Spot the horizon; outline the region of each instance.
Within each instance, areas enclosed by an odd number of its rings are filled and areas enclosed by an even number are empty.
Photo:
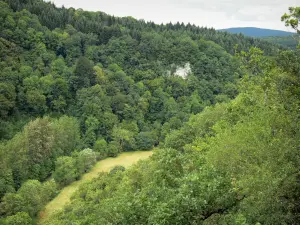
[[[228,28],[215,29],[217,30],[221,30],[236,29],[243,29],[247,28],[247,29],[251,28],[258,29],[266,30],[279,31],[290,33],[295,33],[296,35],[296,32],[294,31],[290,31],[275,29],[266,28],[256,27],[226,27]]]
[[[292,28],[287,28],[281,20],[281,16],[288,11],[288,6],[295,6],[297,0],[287,0],[283,3],[279,0],[272,1],[270,0],[264,0],[264,2],[254,0],[250,2],[247,0],[212,0],[209,6],[202,0],[188,0],[183,3],[178,0],[160,0],[162,1],[153,0],[152,2],[144,1],[129,0],[125,3],[120,0],[103,1],[101,2],[93,0],[78,1],[70,0],[43,0],[49,2],[53,2],[56,6],[69,8],[82,9],[87,11],[102,12],[119,17],[126,17],[131,16],[138,20],[144,20],[148,22],[153,22],[157,24],[175,23],[194,24],[197,26],[212,28],[218,30],[222,29],[252,27],[266,29],[279,30],[289,32],[293,32]]]

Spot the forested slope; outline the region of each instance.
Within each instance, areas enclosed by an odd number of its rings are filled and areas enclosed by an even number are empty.
[[[241,57],[247,64],[248,75],[243,78],[240,84],[240,94],[233,101],[226,103],[219,103],[194,116],[178,130],[169,133],[164,144],[154,154],[150,160],[142,162],[133,168],[113,174],[103,174],[90,183],[83,186],[76,194],[70,205],[57,215],[52,217],[47,224],[66,224],[70,223],[87,224],[245,224],[297,224],[300,220],[299,196],[300,198],[299,169],[300,164],[299,145],[300,136],[299,129],[299,53],[286,52],[281,54],[277,62],[281,66],[275,67],[275,61],[266,60],[256,48],[249,53]]]
[[[164,25],[158,25],[152,22],[146,22],[143,20],[137,20],[131,17],[120,18],[109,15],[103,12],[88,12],[81,9],[76,10],[73,8],[57,8],[54,4],[44,2],[41,0],[6,0],[14,11],[18,11],[25,9],[34,14],[37,15],[42,25],[46,26],[51,30],[58,28],[65,29],[67,25],[71,25],[78,31],[84,33],[92,33],[98,36],[97,42],[101,44],[105,44],[109,41],[111,37],[119,37],[127,34],[139,41],[144,32],[159,33],[159,34],[170,33],[180,36],[183,34],[187,34],[193,40],[198,40],[202,38],[213,41],[220,45],[230,53],[234,53],[234,46],[237,45],[243,50],[248,49],[252,46],[256,46],[264,50],[268,54],[276,52],[277,46],[269,44],[262,40],[248,37],[238,34],[238,35],[225,32],[219,32],[212,28],[199,27],[191,24],[176,23],[176,24],[169,23]]]
[[[293,35],[289,36],[285,36],[281,37],[279,36],[263,37],[264,40],[272,42],[278,44],[282,46],[284,46],[290,49],[296,49],[298,44],[297,35]]]
[[[56,195],[59,189],[78,179],[94,165],[97,160],[116,155],[123,151],[146,150],[156,147],[160,148],[150,161],[127,172],[114,175],[104,175],[94,183],[100,182],[105,192],[89,184],[86,188],[101,194],[85,199],[85,193],[79,196],[69,210],[54,219],[51,224],[66,224],[70,223],[89,224],[94,220],[114,224],[180,224],[187,219],[193,223],[205,221],[215,213],[222,214],[230,211],[229,221],[237,220],[254,221],[247,210],[239,206],[244,202],[246,208],[252,204],[256,196],[248,193],[241,175],[229,166],[241,159],[223,157],[226,161],[219,167],[213,163],[212,158],[234,153],[224,153],[219,149],[227,149],[223,142],[212,144],[219,132],[232,133],[232,143],[243,143],[238,134],[248,133],[241,126],[241,132],[235,133],[235,127],[243,122],[248,129],[260,119],[267,123],[266,135],[253,132],[261,137],[264,144],[277,140],[292,154],[275,155],[276,148],[270,148],[270,157],[282,159],[279,165],[288,165],[282,176],[270,176],[269,182],[279,189],[286,185],[297,192],[297,184],[292,184],[284,180],[294,179],[297,173],[297,146],[298,68],[299,52],[281,52],[278,46],[265,41],[194,26],[190,24],[172,24],[160,25],[131,18],[117,18],[104,13],[62,8],[39,0],[25,0],[19,1],[0,1],[0,196],[0,222],[8,224],[32,224],[45,204]],[[287,198],[288,209],[275,205],[270,212],[278,212],[278,221],[297,221],[297,194],[286,193],[283,197],[273,190],[267,195],[278,199]],[[277,173],[273,161],[268,162],[267,174]],[[264,191],[254,182],[249,192]],[[251,140],[244,139],[253,149],[261,149],[263,145],[253,146]],[[241,171],[251,171],[253,163],[250,152],[251,163]],[[256,167],[248,178],[258,179]],[[268,211],[268,205],[262,199],[261,210]],[[272,224],[265,217],[256,221]],[[275,118],[282,118],[284,122],[275,124]],[[264,50],[262,54],[252,45]],[[199,123],[191,124],[195,119],[199,118]],[[91,206],[91,211],[80,211]],[[239,187],[232,186],[236,179]],[[197,180],[203,182],[191,186]],[[112,204],[120,205],[116,210]],[[262,120],[263,115],[270,120]],[[145,211],[138,212],[138,207]],[[236,54],[243,50],[241,56]]]
[[[269,29],[253,27],[237,27],[233,28],[221,29],[221,31],[226,31],[232,33],[238,34],[241,33],[247,36],[254,37],[266,37],[275,36],[279,37],[290,36],[294,34],[296,34],[295,33],[279,30]]]
[[[83,184],[89,182],[94,178],[99,176],[99,173],[108,172],[112,171],[111,173],[116,170],[124,170],[128,167],[136,163],[141,160],[148,158],[152,155],[152,151],[135,151],[131,152],[122,153],[114,158],[108,158],[100,161],[86,174],[84,174],[80,180],[76,181],[65,187],[64,187],[54,199],[50,201],[40,213],[39,215],[37,224],[44,224],[46,220],[56,212],[63,209],[66,205],[70,202],[73,195]]]

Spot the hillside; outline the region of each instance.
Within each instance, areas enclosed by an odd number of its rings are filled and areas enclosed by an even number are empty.
[[[109,172],[110,171],[117,166],[125,169],[133,165],[141,160],[146,159],[152,155],[152,151],[145,151],[143,152],[138,151],[134,152],[129,152],[120,154],[117,158],[110,158],[103,160],[99,161],[92,169],[79,180],[74,182],[66,187],[60,191],[59,195],[57,196],[50,202],[46,205],[44,210],[40,213],[39,217],[38,224],[44,224],[46,220],[56,212],[63,209],[63,207],[70,203],[72,195],[84,184],[99,176],[99,173]]]
[[[264,40],[269,41],[276,44],[286,47],[290,49],[296,49],[296,48],[299,43],[299,37],[298,37],[295,35],[291,36],[277,36],[271,37],[262,37]]]
[[[224,31],[235,34],[239,34],[240,33],[246,36],[255,37],[259,37],[278,36],[289,36],[295,34],[295,33],[278,30],[266,29],[262,28],[250,27],[236,27],[238,28],[234,28],[220,29],[220,31]]]
[[[286,51],[280,46],[261,39],[181,23],[160,25],[128,17],[120,18],[101,12],[92,12],[71,8],[59,7],[41,0],[0,0],[0,200],[0,224],[11,225],[25,225],[36,224],[38,216],[53,199],[63,193],[93,174],[94,180],[77,186],[69,204],[42,223],[51,225],[74,224],[234,224],[297,224],[300,219],[299,197],[300,193],[299,178],[300,158],[299,81],[300,50]],[[118,156],[121,152],[149,151],[154,150],[153,156],[128,169],[117,165],[110,171],[95,176],[93,168],[98,168],[97,161]],[[286,20],[295,16],[291,14]]]

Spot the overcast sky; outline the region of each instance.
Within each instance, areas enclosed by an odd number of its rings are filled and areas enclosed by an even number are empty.
[[[155,23],[180,22],[195,24],[201,26],[213,27],[217,29],[233,27],[256,27],[293,31],[285,26],[280,20],[281,15],[288,11],[288,6],[300,6],[300,0],[50,0],[58,6],[64,5],[66,7],[80,8],[91,11],[100,11],[117,16],[130,16],[148,21],[154,21]]]

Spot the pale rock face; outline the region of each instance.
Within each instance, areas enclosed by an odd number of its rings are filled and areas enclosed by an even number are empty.
[[[171,70],[167,70],[166,72],[166,76],[178,76],[184,78],[182,79],[186,79],[188,75],[192,72],[191,69],[190,63],[189,62],[187,63],[183,66],[178,66],[174,64],[171,65]]]
[[[190,63],[187,63],[183,66],[185,67],[177,67],[177,68],[174,74],[175,76],[179,76],[183,78],[184,79],[188,78],[187,77],[191,72],[191,70]]]

